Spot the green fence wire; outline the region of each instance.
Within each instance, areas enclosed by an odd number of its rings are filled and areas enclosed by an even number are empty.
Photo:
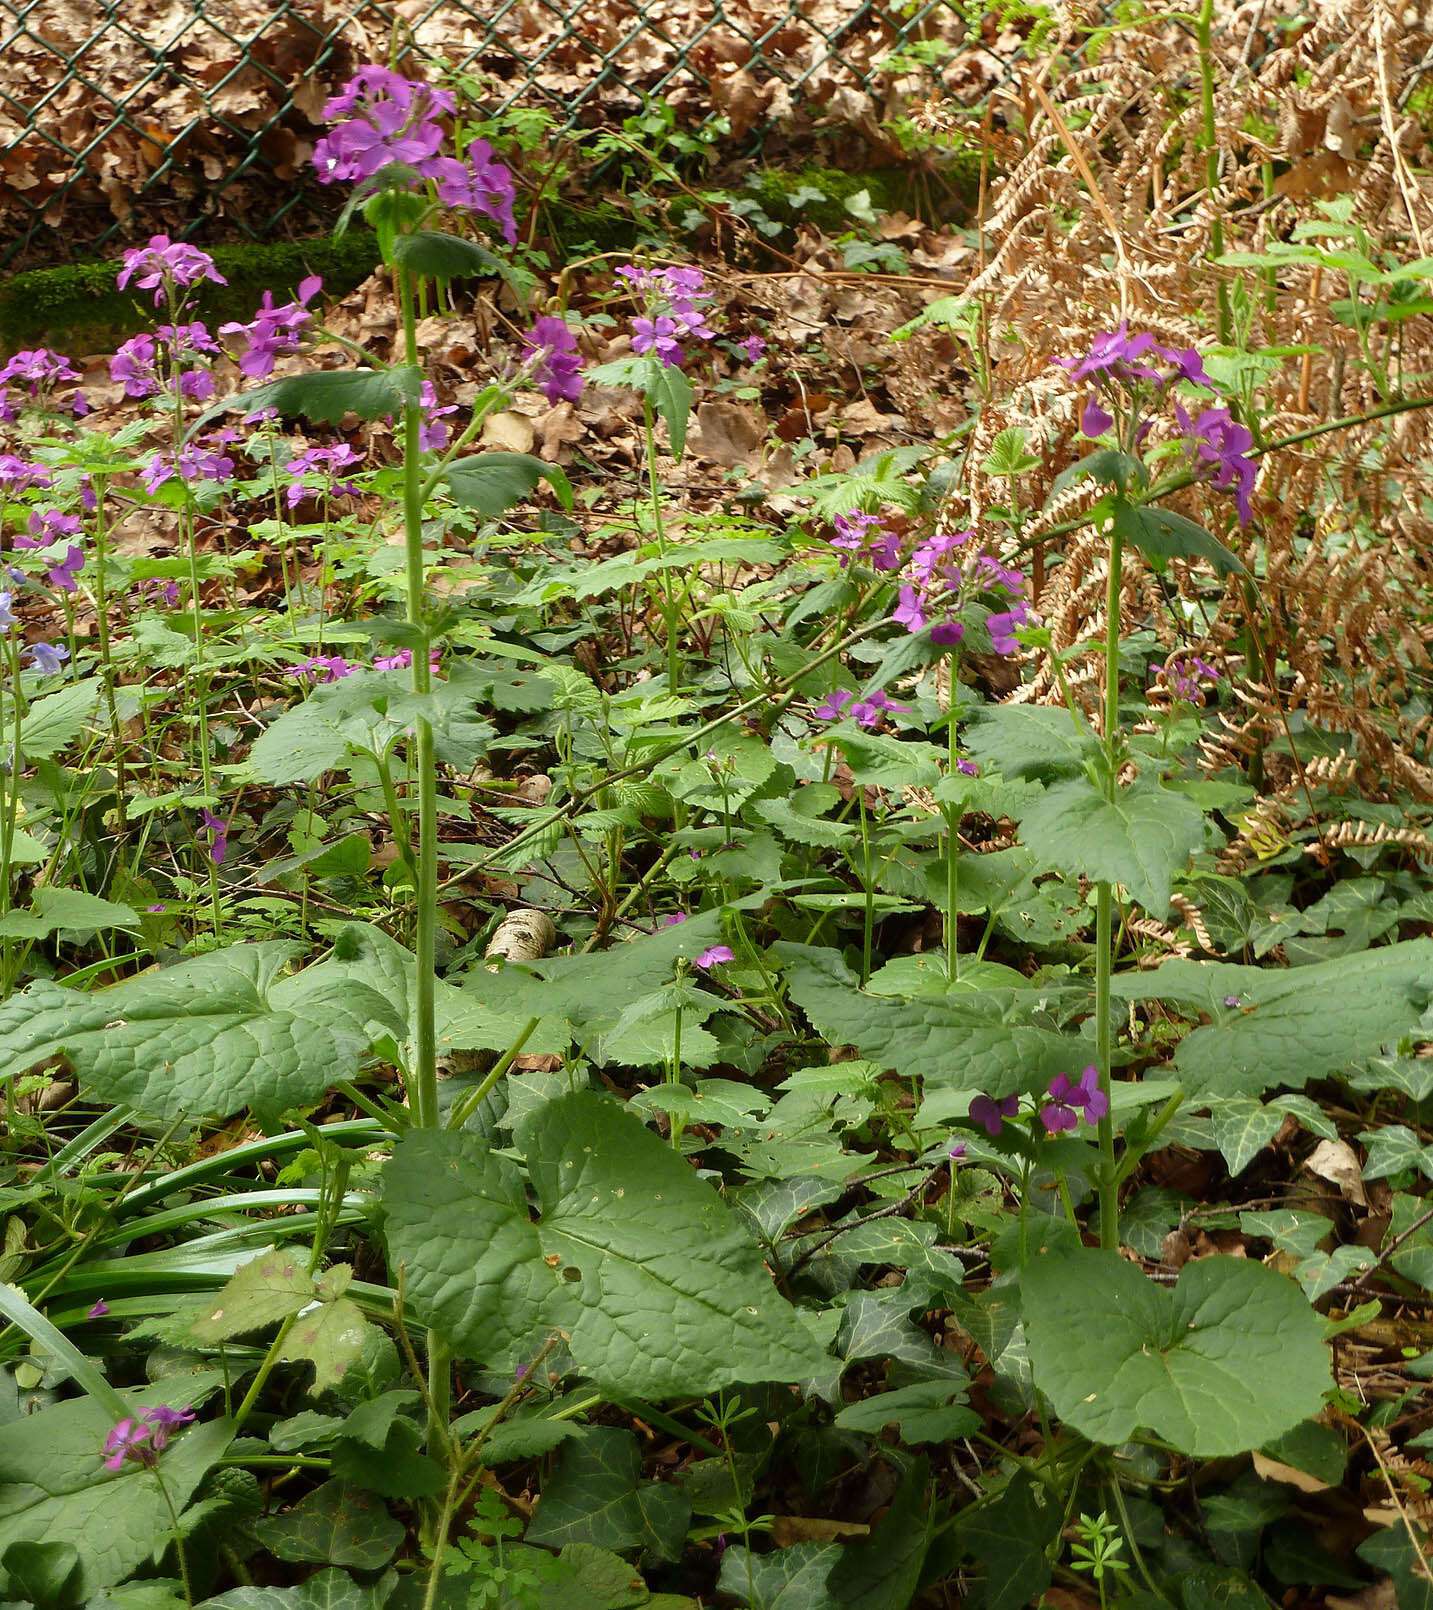
[[[712,114],[726,117],[733,135],[755,140],[773,126],[798,135],[832,124],[872,130],[919,94],[937,90],[971,106],[1011,72],[1013,52],[969,36],[983,9],[946,0],[915,0],[905,7],[870,0],[406,0],[0,0],[0,267],[38,266],[101,255],[153,232],[202,241],[301,237],[328,228],[341,200],[316,182],[308,158],[322,127],[323,102],[359,64],[385,61],[415,75],[455,72],[488,115],[519,105],[546,109],[557,132],[612,123],[657,100],[672,108],[678,127],[696,127]]]

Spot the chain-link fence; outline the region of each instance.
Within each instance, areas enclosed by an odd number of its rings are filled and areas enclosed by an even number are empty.
[[[357,65],[378,60],[415,74],[458,73],[474,101],[490,115],[519,104],[546,109],[558,131],[615,122],[657,99],[673,109],[678,129],[723,115],[733,136],[753,140],[774,127],[796,136],[839,123],[876,135],[921,96],[938,92],[971,106],[1008,75],[1022,41],[982,19],[983,8],[944,0],[676,0],[239,0],[0,0],[0,266],[36,266],[95,256],[154,231],[201,241],[304,236],[327,228],[341,200],[315,183],[309,159],[326,99]]]

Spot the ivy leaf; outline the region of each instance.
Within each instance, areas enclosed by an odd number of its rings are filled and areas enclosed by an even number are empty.
[[[308,1494],[287,1513],[253,1523],[252,1529],[259,1542],[280,1560],[337,1565],[363,1571],[379,1570],[390,1560],[405,1536],[403,1526],[391,1516],[381,1498],[332,1478]]]
[[[545,479],[551,484],[563,508],[570,511],[575,503],[570,481],[559,467],[527,454],[491,451],[459,459],[448,465],[443,473],[449,494],[460,507],[472,509],[485,518],[496,518],[529,496],[539,481]]]
[[[201,1610],[382,1610],[398,1581],[396,1573],[390,1570],[374,1582],[359,1584],[343,1571],[331,1568],[316,1573],[297,1586],[285,1587],[242,1586],[202,1602]]]
[[[640,1481],[641,1457],[635,1434],[625,1429],[589,1426],[564,1444],[556,1473],[545,1485],[535,1513],[524,1535],[527,1542],[552,1547],[581,1543],[612,1550],[649,1548],[665,1559],[678,1560],[691,1514],[690,1502],[672,1484]]]
[[[1131,787],[1117,789],[1112,802],[1086,777],[1055,781],[1027,807],[1021,821],[1022,840],[1038,849],[1046,864],[1061,873],[1122,884],[1154,917],[1162,919],[1169,910],[1171,875],[1187,867],[1190,857],[1204,842],[1204,814],[1189,797],[1162,787],[1157,781],[1141,777]]]
[[[1101,510],[1106,510],[1113,523],[1114,532],[1143,554],[1157,571],[1163,571],[1171,558],[1201,558],[1209,561],[1220,575],[1246,574],[1245,567],[1229,549],[1205,529],[1183,515],[1154,505],[1134,505],[1122,497],[1114,497],[1093,512],[1098,523]]]
[[[1394,1124],[1375,1130],[1361,1132],[1358,1137],[1367,1146],[1367,1156],[1362,1172],[1364,1180],[1382,1178],[1410,1170],[1417,1170],[1433,1178],[1433,1146],[1425,1145],[1411,1129],[1404,1125]]]
[[[402,414],[405,404],[419,405],[422,377],[419,367],[397,366],[387,369],[329,370],[283,378],[244,392],[236,393],[213,404],[195,421],[195,431],[223,412],[242,410],[248,415],[272,408],[283,418],[299,416],[313,423],[339,425],[349,412],[366,421]]]
[[[90,1095],[166,1120],[210,1114],[228,1115],[249,1106],[277,1113],[317,1098],[334,1080],[352,1076],[377,1024],[401,1035],[406,1027],[394,1007],[374,990],[345,977],[342,970],[324,962],[289,977],[278,976],[295,949],[285,942],[232,946],[100,991],[80,992],[41,979],[0,1006],[0,1079],[22,1072],[45,1058],[67,1055]]]
[[[739,1545],[729,1546],[723,1554],[718,1589],[743,1605],[760,1606],[765,1610],[831,1610],[832,1602],[826,1587],[829,1577],[842,1558],[842,1546],[832,1543],[801,1542],[757,1556]]]
[[[735,1381],[796,1380],[824,1368],[828,1360],[769,1282],[758,1251],[713,1191],[642,1122],[594,1093],[579,1090],[545,1103],[519,1127],[518,1140],[540,1200],[541,1219],[532,1224],[519,1170],[472,1135],[409,1131],[384,1170],[385,1225],[392,1261],[405,1267],[407,1293],[418,1311],[466,1355],[487,1362],[516,1360],[521,1347],[537,1347],[545,1330],[563,1330],[578,1368],[595,1379],[647,1397],[706,1392]]]
[[[1202,1457],[1221,1457],[1260,1447],[1318,1412],[1332,1377],[1318,1318],[1294,1283],[1257,1263],[1217,1256],[1186,1264],[1172,1293],[1153,1284],[1137,1268],[1111,1253],[1069,1247],[1030,1258],[1021,1271],[1022,1300],[1034,1378],[1060,1416],[1092,1441],[1117,1446],[1144,1426],[1183,1452]]]
[[[1005,1488],[991,1503],[968,1508],[958,1519],[956,1533],[959,1546],[986,1566],[985,1610],[1020,1610],[1040,1597],[1053,1579],[1045,1551],[1060,1530],[1061,1513],[1046,1491],[1024,1471],[1017,1471]]]
[[[1253,1098],[1232,1097],[1211,1103],[1211,1128],[1214,1142],[1223,1157],[1230,1175],[1237,1176],[1268,1145],[1283,1123],[1284,1113],[1276,1106],[1265,1106]]]

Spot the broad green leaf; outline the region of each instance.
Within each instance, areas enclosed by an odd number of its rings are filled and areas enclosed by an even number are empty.
[[[531,494],[539,480],[546,479],[552,486],[563,508],[571,511],[574,501],[570,482],[560,467],[522,453],[490,451],[457,460],[447,466],[443,473],[449,494],[460,507],[472,509],[485,518],[497,517],[518,504]]]
[[[907,1466],[898,1490],[885,1514],[868,1538],[843,1547],[841,1565],[828,1579],[833,1604],[841,1610],[905,1610],[916,1595],[932,1536],[933,1523],[926,1491],[930,1472],[923,1456]]]
[[[190,1336],[202,1345],[210,1346],[277,1323],[297,1313],[315,1300],[314,1281],[304,1257],[290,1249],[270,1249],[239,1267],[190,1327]]]
[[[317,685],[306,697],[278,716],[254,742],[249,759],[259,779],[280,785],[316,781],[323,773],[339,768],[353,750],[382,755],[407,725],[387,715],[388,701],[406,691],[403,681],[391,673],[359,671],[332,683]]]
[[[1433,995],[1433,941],[1423,937],[1357,955],[1288,970],[1174,960],[1153,972],[1116,977],[1112,989],[1122,999],[1176,1000],[1207,1012],[1215,1020],[1193,1030],[1180,1044],[1174,1058],[1189,1096],[1252,1095],[1281,1085],[1301,1089],[1308,1081],[1344,1072],[1416,1028]]]
[[[1021,1292],[1035,1381],[1061,1417],[1090,1440],[1117,1446],[1143,1426],[1186,1453],[1208,1458],[1234,1454],[1260,1446],[1318,1412],[1331,1381],[1328,1352],[1321,1338],[1318,1318],[1294,1283],[1264,1267],[1240,1258],[1212,1257],[1186,1264],[1172,1292],[1156,1286],[1135,1267],[1111,1253],[1073,1248],[1034,1256],[1021,1270]]]
[[[676,1486],[641,1480],[641,1457],[635,1434],[623,1428],[589,1427],[564,1443],[556,1474],[544,1483],[541,1499],[524,1536],[528,1542],[553,1547],[582,1543],[613,1550],[647,1548],[667,1559],[679,1559],[692,1508]]]
[[[72,1543],[65,1541],[39,1542],[16,1540],[5,1549],[0,1565],[8,1576],[11,1592],[20,1594],[40,1610],[70,1610],[79,1603],[81,1570],[78,1552]]]
[[[1114,530],[1122,539],[1138,549],[1158,571],[1164,571],[1170,558],[1203,559],[1209,561],[1220,575],[1245,574],[1245,567],[1229,549],[1205,529],[1183,515],[1152,505],[1133,505],[1120,496],[1108,501]]]
[[[672,456],[679,459],[683,456],[687,426],[693,399],[693,392],[690,381],[679,365],[665,365],[653,354],[648,356],[644,388],[647,401],[667,425]]]
[[[280,379],[247,391],[233,394],[212,405],[195,422],[195,430],[223,412],[242,410],[248,415],[272,408],[285,418],[299,416],[313,423],[339,425],[349,412],[366,421],[402,414],[406,402],[418,406],[422,379],[420,368],[399,366],[388,369],[369,369],[318,371]]]
[[[858,786],[927,787],[935,783],[940,775],[939,751],[931,744],[903,741],[890,735],[839,726],[823,734],[820,741],[840,751],[850,770],[852,782]]]
[[[1049,1493],[1024,1471],[1017,1471],[1003,1490],[988,1504],[973,1505],[959,1516],[956,1529],[958,1545],[986,1566],[986,1585],[983,1603],[987,1610],[1019,1610],[1038,1599],[1051,1582],[1052,1572],[1045,1552],[1060,1530],[1061,1512]]]
[[[149,1470],[128,1461],[117,1474],[107,1470],[100,1457],[103,1441],[115,1423],[108,1409],[87,1398],[59,1403],[0,1428],[0,1554],[16,1543],[69,1543],[79,1556],[79,1592],[85,1598],[123,1580],[169,1542],[172,1528],[169,1510]],[[160,1457],[170,1500],[182,1510],[208,1470],[221,1458],[233,1435],[229,1423],[220,1419],[182,1430]],[[214,1376],[190,1380],[175,1377],[121,1394],[132,1412],[161,1404],[181,1408],[214,1390]]]
[[[89,1095],[164,1119],[234,1113],[249,1105],[274,1113],[314,1100],[335,1080],[352,1076],[378,1025],[401,1035],[407,1027],[387,999],[345,978],[341,969],[322,963],[286,978],[279,974],[295,948],[285,942],[234,946],[135,977],[111,988],[84,993],[39,980],[0,1006],[0,1079],[24,1071],[45,1058],[67,1055]]]
[[[50,758],[62,750],[80,735],[94,710],[100,691],[99,681],[93,679],[73,683],[33,701],[24,714],[21,725],[21,751],[26,760]],[[6,700],[0,700],[0,721],[7,739],[13,734],[13,709]]]
[[[280,1587],[245,1586],[232,1589],[222,1595],[203,1601],[200,1610],[382,1610],[398,1582],[397,1573],[389,1571],[373,1582],[360,1584],[343,1571],[330,1568],[315,1573],[296,1586]]]
[[[338,1384],[348,1369],[361,1355],[368,1330],[368,1322],[357,1304],[344,1296],[335,1300],[321,1302],[318,1307],[301,1316],[291,1329],[278,1355],[282,1362],[311,1362],[316,1369],[310,1391],[316,1395]]]
[[[261,1544],[280,1560],[338,1565],[366,1572],[382,1568],[391,1559],[404,1537],[404,1527],[390,1515],[385,1504],[377,1495],[351,1487],[339,1479],[331,1479],[304,1496],[290,1511],[255,1522],[252,1529]]]
[[[399,1418],[391,1422],[379,1447],[374,1448],[345,1434],[339,1438],[332,1451],[330,1473],[355,1487],[410,1503],[439,1491],[446,1484],[443,1469],[422,1451],[423,1430],[413,1419]]]
[[[517,1361],[523,1348],[535,1350],[548,1330],[564,1330],[579,1370],[600,1381],[646,1397],[705,1392],[734,1381],[796,1380],[825,1367],[827,1357],[809,1339],[793,1310],[773,1291],[756,1249],[711,1188],[694,1176],[689,1165],[635,1118],[596,1094],[579,1090],[546,1103],[521,1125],[517,1137],[541,1205],[541,1218],[532,1223],[519,1170],[472,1135],[409,1131],[384,1171],[385,1223],[392,1263],[404,1265],[408,1298],[461,1352],[486,1362]]]
[[[835,1416],[836,1426],[877,1436],[889,1423],[899,1427],[901,1440],[908,1445],[949,1441],[970,1435],[982,1425],[982,1417],[965,1402],[965,1383],[933,1379],[866,1397],[843,1407]]]
[[[779,942],[774,951],[788,964],[788,993],[830,1045],[850,1045],[882,1066],[922,1077],[928,1100],[932,1091],[984,1092],[998,1099],[1014,1092],[1042,1092],[1057,1072],[1077,1072],[1088,1048],[1073,1038],[1020,1021],[1017,996],[1007,991],[894,999],[861,990],[856,978],[834,952]]]
[[[417,230],[397,235],[393,243],[392,259],[417,277],[443,280],[491,275],[495,270],[495,257],[476,243],[441,231]]]
[[[0,936],[29,939],[43,939],[58,931],[67,930],[90,934],[100,930],[117,928],[138,929],[141,920],[131,907],[108,901],[80,890],[47,886],[34,891],[31,913],[9,912],[0,922]]]
[[[984,769],[993,768],[1006,778],[1049,777],[1082,771],[1087,762],[1099,753],[1099,740],[1082,717],[1077,723],[1068,710],[1059,707],[998,705],[975,712],[961,736],[964,749]]]
[[[1086,777],[1056,780],[1027,807],[1020,823],[1023,842],[1037,850],[1047,866],[1066,874],[1119,883],[1155,917],[1162,920],[1169,908],[1171,877],[1187,868],[1190,856],[1204,844],[1204,817],[1196,803],[1143,777],[1127,788],[1117,788],[1113,803]]]
[[[1367,1156],[1362,1171],[1364,1179],[1376,1179],[1411,1170],[1433,1177],[1433,1147],[1422,1142],[1416,1133],[1405,1125],[1393,1124],[1374,1130],[1361,1132],[1358,1137],[1367,1147]]]

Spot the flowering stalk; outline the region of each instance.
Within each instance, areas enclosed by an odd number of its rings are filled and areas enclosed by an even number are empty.
[[[1096,1063],[1104,1110],[1098,1121],[1098,1140],[1101,1162],[1098,1190],[1101,1247],[1114,1252],[1118,1246],[1118,1187],[1115,1168],[1113,1119],[1109,1111],[1112,1047],[1110,1023],[1113,923],[1113,886],[1107,879],[1096,883],[1096,922],[1095,963]],[[1113,806],[1116,797],[1119,748],[1120,611],[1123,538],[1112,528],[1109,537],[1103,733],[1104,757],[1102,784],[1107,801]]]

